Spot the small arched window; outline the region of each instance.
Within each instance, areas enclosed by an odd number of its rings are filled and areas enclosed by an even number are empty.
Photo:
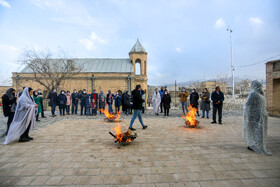
[[[138,58],[135,62],[135,74],[137,75],[141,75],[141,60],[139,59]]]

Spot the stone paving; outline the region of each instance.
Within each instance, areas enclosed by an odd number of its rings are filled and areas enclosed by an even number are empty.
[[[58,185],[97,186],[230,186],[279,186],[280,182],[280,118],[269,118],[269,125],[267,147],[273,152],[272,156],[259,155],[246,149],[246,146],[242,139],[242,117],[238,115],[225,115],[222,125],[210,125],[211,119],[200,119],[200,128],[194,129],[184,127],[184,121],[179,116],[177,111],[172,111],[172,117],[153,116],[149,110],[144,117],[145,124],[149,126],[146,130],[142,130],[137,119],[134,126],[137,130],[138,137],[135,141],[125,146],[114,143],[113,139],[108,133],[115,124],[104,122],[103,116],[94,117],[76,116],[70,116],[42,119],[31,134],[34,140],[26,143],[14,143],[10,145],[0,145],[0,186],[54,186]],[[123,124],[129,125],[130,116],[122,116]],[[0,118],[1,126],[5,126],[5,119]]]

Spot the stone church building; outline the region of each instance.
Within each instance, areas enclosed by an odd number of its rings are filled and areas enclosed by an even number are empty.
[[[137,41],[130,51],[129,54],[129,58],[80,58],[68,59],[77,64],[83,64],[83,68],[81,72],[74,76],[63,81],[57,90],[68,90],[72,93],[73,89],[81,90],[86,88],[87,93],[91,93],[94,88],[99,94],[102,89],[106,95],[109,89],[114,93],[119,90],[124,91],[128,90],[129,92],[133,90],[137,84],[140,84],[143,90],[147,90],[147,53],[137,38]],[[13,86],[19,91],[22,87],[31,87],[35,89],[41,88],[45,93],[44,87],[38,83],[34,81],[33,76],[34,76],[32,70],[27,67],[25,67],[22,71],[18,72],[14,72],[12,78],[13,82]]]
[[[276,116],[280,116],[280,59],[278,60],[270,61],[266,63],[266,100],[267,110],[269,114],[269,115]]]

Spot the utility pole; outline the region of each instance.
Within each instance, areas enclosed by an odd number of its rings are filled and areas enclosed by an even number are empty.
[[[234,100],[235,93],[234,78],[234,71],[235,71],[233,63],[233,54],[232,39],[232,30],[230,26],[228,26],[227,28],[227,32],[228,30],[230,34],[230,41],[231,57],[231,63],[232,79],[232,97]]]
[[[175,79],[175,106],[176,108],[176,103],[177,91],[176,86],[177,88],[176,81]]]

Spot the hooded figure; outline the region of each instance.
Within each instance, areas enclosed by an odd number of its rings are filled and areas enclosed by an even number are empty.
[[[158,115],[160,103],[161,103],[161,95],[157,90],[157,88],[153,95],[152,100],[153,110],[154,114]]]
[[[271,152],[266,149],[267,126],[267,122],[268,116],[266,109],[266,103],[263,91],[262,90],[262,84],[258,81],[253,81],[251,85],[252,90],[247,99],[246,103],[244,104],[243,111],[244,111],[243,116],[243,138],[247,145],[248,145],[248,149],[249,149],[255,152],[263,154],[271,155]]]
[[[29,93],[33,89],[26,87],[23,91],[21,97],[19,97],[13,121],[12,120],[8,134],[4,143],[2,144],[8,144],[20,138],[20,141],[23,142],[27,141],[32,140],[32,138],[28,136],[29,130],[30,132],[33,128],[35,124],[37,109],[38,105],[36,105],[36,104]]]

